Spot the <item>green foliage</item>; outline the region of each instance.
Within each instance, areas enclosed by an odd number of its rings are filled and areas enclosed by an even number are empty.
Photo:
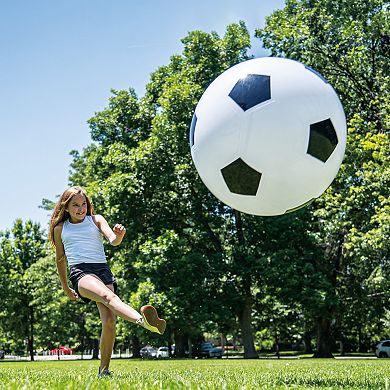
[[[80,302],[74,302],[69,300],[63,292],[59,282],[55,262],[55,254],[51,250],[49,255],[40,259],[26,270],[24,278],[28,284],[31,294],[31,300],[30,305],[34,307],[34,333],[35,343],[39,346],[39,350],[48,350],[61,345],[65,345],[75,349],[91,347],[92,343],[92,339],[98,339],[100,332],[100,323],[98,319],[98,312],[95,304],[85,305]]]
[[[383,118],[382,106],[389,92],[386,86],[389,82],[389,52],[390,22],[387,2],[383,0],[342,0],[287,0],[285,8],[274,12],[267,20],[265,28],[256,32],[257,36],[262,39],[265,47],[270,49],[273,55],[280,55],[299,60],[321,72],[336,89],[340,95],[347,114],[362,113],[370,120],[381,122]]]
[[[1,272],[0,281],[0,297],[2,304],[0,309],[1,327],[2,331],[7,334],[10,342],[6,343],[6,346],[20,352],[24,350],[24,340],[28,341],[30,353],[33,351],[33,332],[32,327],[35,320],[31,285],[28,278],[28,269],[40,259],[46,255],[45,239],[39,225],[27,220],[25,224],[18,218],[14,224],[13,228],[0,234],[0,268]]]
[[[98,113],[88,121],[91,131],[92,140],[97,142],[103,146],[107,146],[116,142],[123,142],[130,148],[135,146],[139,140],[143,135],[140,121],[138,119],[139,104],[137,96],[134,90],[130,89],[129,91],[119,91],[111,90],[113,96],[109,98],[109,104],[108,108]]]
[[[338,338],[351,337],[354,332],[361,334],[363,327],[368,335],[381,330],[369,330],[373,318],[381,317],[388,304],[388,290],[383,283],[373,283],[377,275],[387,272],[389,253],[388,247],[389,237],[389,144],[389,36],[390,22],[387,2],[380,0],[361,1],[309,0],[287,0],[285,8],[277,11],[267,18],[266,26],[255,33],[274,54],[299,60],[321,72],[340,95],[349,120],[347,150],[343,166],[331,187],[312,205],[313,227],[312,234],[322,251],[318,253],[313,264],[320,277],[317,285],[323,296],[309,311],[314,315],[333,319],[337,324],[333,334]]]
[[[0,298],[3,303],[0,309],[1,348],[7,351],[23,355],[26,348],[25,341],[31,354],[37,350],[47,350],[60,345],[67,345],[71,347],[77,347],[81,344],[91,344],[91,338],[98,338],[100,330],[96,306],[90,307],[69,301],[61,289],[56,269],[54,252],[49,248],[45,237],[38,224],[28,221],[24,223],[20,220],[16,220],[13,228],[0,234]]]

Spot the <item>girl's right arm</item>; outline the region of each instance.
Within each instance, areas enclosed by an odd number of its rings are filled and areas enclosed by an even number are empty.
[[[69,288],[67,280],[67,261],[61,237],[62,228],[62,224],[58,224],[54,229],[54,239],[56,251],[56,264],[58,273],[62,287],[65,293],[69,299],[74,300],[78,298],[78,295],[73,289]]]

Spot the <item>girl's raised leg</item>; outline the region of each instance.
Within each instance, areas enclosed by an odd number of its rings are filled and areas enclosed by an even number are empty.
[[[139,313],[128,305],[121,301],[121,299],[98,278],[92,275],[86,275],[79,280],[78,285],[78,289],[81,295],[94,301],[102,304],[112,310],[116,315],[129,321],[135,323],[143,316]]]
[[[137,311],[125,303],[97,277],[93,275],[86,275],[79,280],[78,285],[79,294],[96,302],[101,303],[114,312],[118,316],[129,321],[140,325],[153,332],[163,334],[166,326],[166,322],[158,317],[156,310],[151,306],[145,306],[141,308],[142,315]]]

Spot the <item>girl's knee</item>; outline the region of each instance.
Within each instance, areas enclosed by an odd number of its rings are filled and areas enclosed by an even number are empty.
[[[102,294],[102,299],[104,304],[108,306],[111,306],[114,302],[116,300],[120,298],[115,294],[115,293],[110,290],[106,291]]]

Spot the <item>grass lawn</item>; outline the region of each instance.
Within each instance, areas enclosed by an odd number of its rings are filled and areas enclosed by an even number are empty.
[[[221,360],[179,360],[159,361],[113,360],[110,368],[114,373],[114,378],[97,379],[98,361],[57,361],[35,362],[0,362],[0,389],[70,389],[74,390],[87,389],[257,389],[384,389],[390,389],[390,359],[364,360],[302,359],[280,360],[262,359],[257,360],[225,359]]]

